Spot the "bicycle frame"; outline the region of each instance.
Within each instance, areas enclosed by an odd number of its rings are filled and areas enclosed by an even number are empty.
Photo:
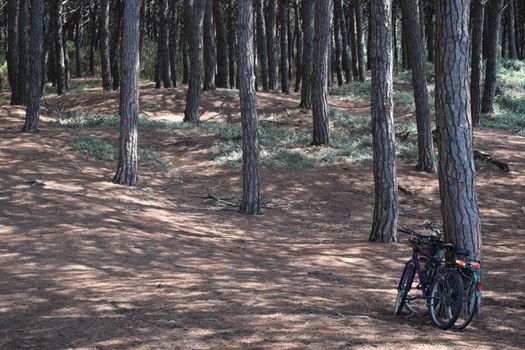
[[[417,247],[413,247],[413,251],[412,258],[405,263],[405,268],[403,274],[404,274],[406,270],[406,266],[412,263],[415,265],[415,272],[417,273],[423,295],[419,296],[410,297],[406,300],[410,301],[420,298],[429,298],[430,293],[430,289],[434,278],[435,272],[442,264],[442,260],[433,256],[425,251]],[[427,280],[427,276],[422,273],[420,261],[422,257],[427,259],[435,266],[434,271],[432,275]],[[402,274],[401,280],[404,278]],[[400,284],[397,288],[401,288]]]

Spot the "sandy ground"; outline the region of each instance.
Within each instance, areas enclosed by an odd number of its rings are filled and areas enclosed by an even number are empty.
[[[118,94],[90,93],[45,98],[46,111],[39,136],[20,134],[25,112],[17,107],[0,106],[0,349],[350,349],[520,349],[525,347],[525,189],[525,136],[492,129],[476,130],[475,145],[510,163],[510,174],[488,165],[479,170],[478,186],[483,225],[485,275],[483,316],[464,331],[441,331],[432,326],[426,317],[401,317],[392,315],[398,277],[410,250],[406,243],[385,245],[367,242],[373,207],[372,169],[366,166],[345,164],[299,170],[263,171],[264,197],[270,201],[261,217],[241,217],[233,207],[203,201],[199,196],[211,195],[236,201],[241,197],[239,170],[213,166],[210,135],[197,130],[170,131],[154,130],[139,136],[154,146],[173,167],[165,174],[156,174],[150,169],[141,169],[140,185],[132,189],[110,183],[116,164],[84,157],[63,145],[72,135],[89,134],[117,139],[117,130],[104,129],[70,130],[55,128],[48,118],[67,111],[116,113]],[[437,175],[417,173],[412,164],[398,161],[399,182],[415,194],[401,194],[401,225],[414,226],[428,219],[440,222]],[[180,121],[184,106],[184,89],[156,90],[149,85],[142,86],[142,109],[149,117]],[[259,112],[309,127],[309,114],[296,108],[299,96],[259,93],[258,101]],[[220,91],[203,94],[203,120],[233,118],[238,102],[225,100]],[[366,101],[331,101],[332,106],[365,116],[370,109]]]

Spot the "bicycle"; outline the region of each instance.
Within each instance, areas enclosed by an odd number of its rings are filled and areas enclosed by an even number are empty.
[[[466,257],[463,259],[456,259],[456,265],[458,266],[458,270],[462,278],[464,286],[464,298],[462,310],[456,322],[455,326],[459,329],[464,329],[472,320],[477,313],[480,300],[482,287],[481,276],[481,263],[478,261],[473,259],[469,259],[470,252],[466,250],[458,251],[455,254]]]
[[[406,262],[398,287],[398,293],[394,309],[395,315],[400,315],[405,305],[413,314],[415,313],[410,303],[418,299],[425,299],[432,323],[438,327],[445,330],[452,327],[460,315],[463,304],[463,294],[464,290],[463,281],[454,263],[444,261],[445,254],[450,251],[454,252],[455,248],[452,244],[446,243],[440,240],[441,235],[439,231],[433,228],[431,222],[426,222],[424,227],[431,230],[431,235],[424,235],[407,228],[398,228],[399,232],[410,235],[409,241],[412,248],[412,258]],[[410,297],[408,293],[411,289],[416,272],[420,283],[415,289],[421,289],[421,293]]]

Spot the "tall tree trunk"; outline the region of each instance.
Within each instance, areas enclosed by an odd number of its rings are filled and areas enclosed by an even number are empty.
[[[29,90],[28,107],[27,107],[25,124],[23,130],[25,132],[34,133],[38,133],[38,123],[40,106],[42,71],[43,66],[42,61],[44,33],[43,32],[44,27],[43,23],[44,15],[44,0],[31,0],[31,33],[30,37],[31,43],[31,56],[29,80]]]
[[[259,148],[258,131],[258,123],[257,118],[254,67],[253,24],[253,1],[240,1],[239,6],[239,69],[241,72],[239,89],[243,136],[242,142],[243,154],[243,197],[240,207],[239,212],[244,214],[253,215],[257,215],[261,214],[260,197]]]
[[[191,11],[192,13],[192,19],[191,23],[192,33],[190,45],[190,75],[187,98],[184,119],[185,122],[190,122],[195,123],[199,122],[199,113],[201,84],[201,72],[203,56],[203,21],[205,9],[205,0],[193,0]]]
[[[100,40],[100,53],[102,76],[102,83],[104,91],[111,91],[113,87],[113,81],[111,73],[110,51],[109,26],[110,0],[101,0],[100,28],[99,30]]]
[[[327,92],[327,83],[329,52],[331,44],[331,32],[333,9],[332,0],[327,0],[323,1],[315,1],[315,25],[313,58],[312,83],[312,101],[313,123],[313,136],[312,145],[330,145],[330,129],[329,116],[326,96]]]
[[[470,86],[472,122],[473,126],[479,126],[481,119],[481,86],[480,88],[482,69],[482,39],[484,15],[484,0],[472,0],[473,2],[471,17],[472,48],[471,71],[471,81]]]
[[[75,14],[75,56],[76,74],[77,78],[82,76],[81,57],[81,30],[82,8],[82,3],[81,3],[76,13]]]
[[[392,37],[393,43],[394,67],[398,66],[399,62],[398,42],[397,21],[397,16],[395,3],[393,3],[392,10]]]
[[[349,40],[347,26],[345,13],[342,6],[342,0],[334,0],[334,14],[338,13],[339,26],[341,35],[342,49],[342,54],[341,58],[342,62],[342,68],[345,75],[345,80],[348,85],[352,80],[351,64],[349,55],[348,50],[349,50],[348,43]]]
[[[429,62],[434,62],[434,45],[435,35],[434,26],[435,28],[434,19],[434,1],[427,1],[425,8],[425,24],[427,56]]]
[[[313,48],[314,26],[314,12],[315,4],[314,0],[304,0],[302,4],[302,20],[303,42],[302,81],[300,108],[311,108],[311,80],[312,70]]]
[[[159,40],[160,62],[160,67],[162,79],[163,84],[164,88],[169,88],[173,86],[171,75],[170,61],[169,30],[168,15],[169,7],[168,0],[159,0]]]
[[[120,142],[118,164],[114,182],[119,184],[132,186],[136,183],[138,170],[138,123],[139,101],[139,71],[140,61],[139,54],[140,4],[140,0],[124,0],[124,11],[122,31],[120,74],[122,78],[120,90]]]
[[[269,82],[269,90],[276,90],[277,82],[277,58],[276,35],[276,22],[277,0],[268,0],[268,4],[266,22],[266,33],[268,56]]]
[[[113,90],[115,91],[119,89],[120,83],[119,55],[121,50],[119,49],[120,45],[121,24],[122,20],[122,0],[116,0],[114,11],[114,23],[112,27],[111,41],[111,57],[110,55],[112,77],[113,83]]]
[[[302,74],[302,54],[303,48],[302,33],[300,29],[300,17],[299,2],[295,0],[294,5],[294,12],[295,22],[294,26],[295,36],[295,44],[296,50],[295,65],[296,69],[295,74],[296,78],[294,91],[299,92],[301,84]]]
[[[19,104],[23,105],[27,105],[28,100],[29,78],[29,30],[30,26],[29,21],[29,0],[20,0],[18,20],[18,53],[17,57],[18,61],[18,74],[17,81],[18,85],[17,89],[19,94]]]
[[[516,42],[515,21],[515,0],[508,0],[508,19],[507,21],[508,27],[509,59],[516,59],[518,58]]]
[[[423,41],[420,35],[420,27],[417,4],[417,0],[402,0],[402,8],[403,20],[406,25],[408,37],[407,36],[408,52],[410,57],[412,72],[412,80],[416,111],[416,115],[418,142],[418,162],[417,169],[423,171],[431,173],[436,171],[430,115],[428,100],[428,93],[426,81],[426,72],[424,58],[423,54],[424,50]]]
[[[216,60],[215,32],[215,28],[213,12],[213,0],[205,0],[205,11],[203,28],[204,26],[204,77],[203,90],[215,90]]]
[[[66,86],[65,56],[64,54],[63,43],[62,16],[63,4],[61,0],[55,0],[51,3],[52,9],[50,18],[52,22],[51,25],[53,32],[54,49],[55,57],[56,79],[57,94],[61,95],[65,92]]]
[[[373,157],[374,163],[375,202],[372,227],[369,239],[373,241],[390,242],[397,240],[397,226],[399,214],[399,205],[395,159],[395,140],[393,114],[393,103],[392,94],[393,88],[392,39],[391,20],[392,16],[391,11],[392,0],[371,0],[370,32],[371,38],[372,101]]]
[[[62,49],[64,54],[64,58],[65,86],[67,92],[70,88],[71,73],[69,53],[67,45],[67,35],[68,37],[67,30],[64,34],[63,32],[62,41]]]
[[[90,19],[91,23],[90,24],[91,28],[90,37],[90,44],[89,65],[90,75],[93,76],[95,75],[95,49],[97,46],[98,37],[97,39],[97,21],[96,23],[97,18],[98,2],[95,2],[93,6],[94,7],[90,7]]]
[[[261,69],[262,86],[264,91],[269,91],[268,80],[268,56],[265,26],[264,15],[263,6],[264,8],[264,0],[255,0],[256,11],[257,41],[257,50],[259,62]]]
[[[237,76],[235,68],[237,53],[237,31],[232,14],[230,13],[228,17],[228,44],[229,52],[228,50],[229,58],[228,60],[229,64],[229,83],[231,88],[235,88],[237,81]]]
[[[217,58],[217,73],[215,79],[216,86],[220,88],[229,88],[229,55],[228,36],[224,16],[223,8],[220,0],[213,0],[213,8],[216,28]]]
[[[356,26],[357,43],[358,57],[357,56],[358,62],[358,70],[359,74],[358,77],[359,81],[364,82],[366,78],[366,71],[365,50],[364,35],[362,15],[362,8],[360,0],[356,0],[355,10]]]
[[[18,71],[18,17],[18,0],[8,0],[7,17],[8,15],[8,49],[7,53],[8,73],[8,78],[11,89],[11,105],[16,105],[20,104],[19,97],[17,77]]]
[[[178,23],[177,0],[171,0],[169,5],[170,9],[169,16],[169,53],[170,71],[170,75],[172,83],[172,86],[177,87],[177,56],[178,34]]]
[[[280,63],[281,83],[281,92],[288,94],[289,92],[289,63],[288,61],[289,57],[288,48],[289,50],[288,43],[288,0],[280,0],[280,8],[279,6],[280,14],[280,26],[279,24],[280,32],[280,39],[281,59]]]
[[[350,40],[351,52],[352,58],[351,62],[352,66],[352,71],[354,80],[359,80],[358,54],[358,50],[357,37],[355,23],[355,8],[356,4],[353,2],[351,2],[349,7],[348,16]]]
[[[498,34],[500,30],[500,26],[503,3],[503,0],[489,0],[487,10],[489,13],[487,25],[490,29],[487,42],[486,70],[485,77],[485,82],[482,103],[482,113],[489,113],[493,111],[493,104],[496,88],[498,64]]]
[[[476,175],[473,154],[468,85],[469,43],[469,2],[461,0],[442,0],[437,2],[436,21],[437,40],[436,57],[436,107],[437,131],[439,150],[439,178],[442,216],[445,240],[457,246],[468,249],[476,259],[481,259],[481,246],[480,219],[476,189]]]
[[[338,86],[342,86],[344,82],[343,79],[343,73],[341,65],[341,61],[342,51],[341,46],[342,46],[340,33],[341,25],[341,20],[342,14],[336,3],[339,1],[335,0],[334,4],[333,31],[333,38],[335,46],[334,57],[333,64],[335,69],[338,85]]]

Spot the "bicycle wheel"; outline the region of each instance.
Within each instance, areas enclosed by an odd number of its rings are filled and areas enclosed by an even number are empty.
[[[410,263],[405,266],[400,282],[398,286],[398,292],[395,303],[394,310],[395,315],[400,315],[406,303],[408,293],[411,287],[414,278],[415,270],[415,265],[412,263]]]
[[[464,288],[464,293],[463,304],[461,312],[458,318],[455,323],[455,326],[460,329],[464,329],[472,320],[474,316],[477,312],[478,301],[479,297],[478,296],[476,282],[473,275],[475,273],[467,268],[463,268],[465,269],[461,269],[461,275],[463,280]]]
[[[460,274],[455,270],[446,268],[436,271],[435,281],[431,293],[429,303],[429,312],[432,323],[438,327],[444,330],[448,329],[453,326],[460,314],[463,304],[463,283]]]

